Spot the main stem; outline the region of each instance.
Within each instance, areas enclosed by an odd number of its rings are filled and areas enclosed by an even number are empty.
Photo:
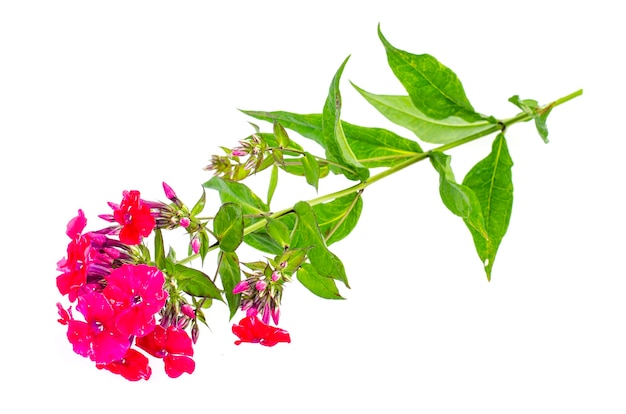
[[[501,121],[486,129],[477,133],[447,144],[443,145],[422,153],[418,153],[405,161],[372,176],[366,180],[345,189],[306,201],[312,206],[316,205],[358,192],[363,190],[372,184],[427,158],[434,152],[442,152],[468,143],[497,132],[501,132],[514,124],[528,121],[532,119],[532,115],[523,112],[514,117]],[[546,111],[582,95],[582,88],[553,102],[543,107],[541,110]],[[262,228],[266,225],[266,220],[262,219],[247,227],[243,231],[244,235],[249,234]],[[289,213],[294,209],[288,208],[273,213],[268,216],[271,218],[277,218]],[[194,255],[182,260],[181,263],[190,261],[199,255]],[[218,242],[209,247],[210,251],[218,247]]]
[[[357,184],[342,190],[327,194],[307,201],[311,206],[316,205],[358,192],[363,190],[372,184],[427,158],[434,152],[442,152],[468,143],[492,134],[496,132],[503,131],[514,124],[528,121],[532,119],[532,115],[523,112],[512,118],[501,121],[486,129],[477,133],[450,143],[445,144],[425,152],[419,153],[403,162],[387,169]],[[543,110],[551,109],[577,97],[583,94],[582,88],[543,107]],[[266,220],[260,220],[244,229],[244,235],[251,233],[265,226]],[[270,217],[275,218],[280,217],[292,211],[292,207],[271,214]]]

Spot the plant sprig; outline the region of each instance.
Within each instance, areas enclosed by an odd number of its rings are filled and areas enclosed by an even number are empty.
[[[301,114],[284,111],[243,110],[248,116],[271,124],[271,131],[265,133],[253,123],[254,132],[234,147],[221,147],[224,155],[212,155],[206,168],[215,175],[204,183],[202,195],[192,208],[188,208],[165,183],[164,188],[170,204],[142,201],[138,192],[125,193],[122,205],[110,203],[116,212],[101,217],[120,225],[99,231],[93,240],[116,236],[120,239],[111,242],[115,249],[103,250],[104,254],[120,255],[124,260],[106,257],[109,266],[97,271],[89,295],[107,285],[107,277],[124,265],[147,265],[164,274],[165,285],[158,299],[165,303],[159,314],[161,326],[171,330],[190,329],[194,344],[198,337],[199,323],[207,325],[204,313],[215,300],[228,306],[230,320],[241,310],[247,314],[233,329],[240,342],[258,342],[268,346],[291,341],[287,332],[270,324],[278,324],[284,284],[297,280],[315,295],[327,299],[342,299],[337,282],[349,288],[348,276],[340,258],[331,251],[332,244],[346,238],[357,225],[364,205],[363,195],[369,186],[427,159],[438,174],[440,197],[445,207],[464,222],[472,237],[477,254],[487,278],[491,280],[498,249],[507,231],[513,207],[512,157],[508,148],[506,134],[512,125],[533,120],[542,141],[548,142],[547,118],[553,109],[581,95],[579,90],[545,105],[515,95],[508,100],[522,111],[504,120],[474,110],[457,75],[431,55],[410,53],[396,48],[383,35],[379,27],[378,32],[390,68],[405,90],[407,95],[374,94],[352,83],[357,92],[389,121],[414,134],[417,139],[410,139],[384,128],[359,126],[342,120],[341,82],[349,57],[342,62],[332,78],[325,102],[321,103],[319,113]],[[283,173],[303,177],[303,184],[319,190],[319,182],[332,174],[347,179],[345,188],[276,210],[270,207]],[[491,150],[471,168],[461,181],[455,176],[448,151],[493,135]],[[179,258],[171,247],[166,250],[163,231],[180,229],[189,235],[190,245],[186,256]],[[269,169],[266,202],[244,183],[248,178]],[[75,270],[68,270],[56,280],[61,293],[82,296],[82,286],[67,285]],[[82,212],[67,225],[74,244],[86,242],[80,233],[86,222]],[[205,188],[217,191],[221,204],[216,213],[201,215],[207,205]],[[192,265],[199,258],[204,268],[208,254],[217,251],[217,266],[208,274]],[[263,259],[241,260],[238,253],[242,244],[257,250]],[[295,135],[316,142],[325,154],[314,154],[294,139]],[[151,232],[148,215],[155,216],[153,253],[141,237]],[[71,326],[74,318],[59,305],[61,322]],[[93,350],[84,350],[84,341],[76,345],[83,355],[98,359]],[[134,371],[136,379],[149,377],[149,370]],[[146,350],[153,342],[137,339]],[[422,150],[423,143],[435,145],[431,150]],[[149,336],[143,326],[133,331]],[[193,371],[188,363],[180,373]],[[130,274],[136,269],[123,266],[124,271]],[[141,267],[140,272],[153,272],[149,268]],[[135,222],[142,215],[140,226]]]

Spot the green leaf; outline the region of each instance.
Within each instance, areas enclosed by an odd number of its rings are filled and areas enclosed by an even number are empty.
[[[328,249],[319,228],[317,220],[313,209],[308,203],[301,201],[294,206],[294,210],[298,216],[292,241],[291,248],[310,248],[308,255],[310,263],[320,275],[342,281],[348,288],[349,286],[347,278],[343,264],[339,258]]]
[[[491,279],[492,268],[498,248],[508,228],[513,204],[513,194],[512,171],[513,162],[510,156],[504,134],[499,134],[493,142],[491,153],[485,158],[477,163],[468,173],[463,181],[463,185],[471,188],[478,198],[481,207],[488,239],[486,239],[474,229],[470,227],[478,255],[483,263],[488,280]]]
[[[411,131],[422,141],[437,144],[445,144],[485,130],[494,125],[484,120],[470,123],[461,118],[454,116],[442,119],[434,119],[427,116],[414,106],[409,96],[385,95],[379,95],[368,92],[353,84],[356,90],[373,106],[390,121]]]
[[[241,205],[243,214],[256,214],[268,212],[269,210],[267,205],[243,183],[229,181],[217,176],[212,178],[202,185],[205,187],[219,191],[222,203],[230,202],[234,202]]]
[[[236,250],[242,242],[243,238],[244,223],[243,218],[242,209],[240,205],[236,203],[229,202],[223,204],[218,211],[213,222],[214,233],[218,240],[220,249],[226,252],[232,252]]]
[[[246,235],[244,237],[244,242],[249,246],[260,251],[276,255],[281,253],[285,249],[278,242],[263,229]]]
[[[192,215],[190,216],[194,216],[202,212],[205,206],[206,200],[206,192],[203,187],[203,192],[201,197],[200,198],[196,203],[192,209],[190,214]]]
[[[525,113],[529,115],[534,119],[536,128],[540,136],[545,143],[549,143],[548,137],[547,118],[551,111],[552,107],[542,108],[537,101],[531,99],[521,100],[518,95],[509,98],[509,102],[513,103]]]
[[[378,31],[379,37],[385,48],[389,65],[395,75],[407,91],[415,107],[430,118],[437,119],[444,119],[455,115],[469,122],[481,120],[483,116],[475,112],[466,95],[463,86],[456,74],[432,56],[428,54],[415,55],[396,48],[389,43],[383,35],[379,24]]]
[[[273,127],[274,135],[278,144],[279,148],[287,148],[289,147],[290,139],[286,131],[282,125],[277,121],[274,121]]]
[[[367,168],[382,167],[391,167],[423,151],[417,142],[402,137],[385,129],[359,126],[351,124],[345,121],[341,121],[344,133],[349,145],[358,161]],[[269,122],[277,119],[287,128],[292,130],[303,136],[312,140],[326,148],[323,135],[321,114],[298,114],[281,111],[272,112],[252,111],[242,111],[248,115]]]
[[[155,231],[155,237],[154,241],[155,247],[155,262],[157,268],[163,271],[165,270],[165,254],[163,238],[161,229],[156,228]]]
[[[340,164],[343,168],[336,170],[344,174],[348,179],[363,181],[369,177],[369,170],[359,163],[348,142],[344,133],[340,118],[341,106],[341,96],[339,88],[340,79],[345,66],[349,58],[348,56],[344,61],[336,73],[331,83],[322,115],[322,128],[327,158]]]
[[[317,190],[320,177],[320,168],[319,164],[317,160],[314,156],[307,152],[306,151],[302,160],[302,164],[305,177],[308,184],[312,186]]]
[[[278,245],[284,249],[289,247],[291,243],[291,239],[290,230],[285,223],[276,219],[268,217],[266,218],[267,222],[265,228],[268,235],[277,242]]]
[[[441,152],[431,152],[430,159],[432,164],[438,172],[440,176],[440,195],[445,206],[454,214],[464,219],[467,225],[487,240],[488,237],[480,203],[476,195],[471,188],[460,184],[456,183],[450,164],[451,157]]]
[[[276,189],[278,181],[278,168],[275,163],[274,165],[273,163],[268,189],[267,204],[269,207],[272,199]]]
[[[338,198],[330,202],[317,205],[313,207],[319,226],[319,228],[328,246],[346,237],[355,227],[359,219],[362,209],[363,202],[360,194],[353,194]]]
[[[316,295],[325,299],[344,299],[339,293],[338,289],[334,280],[328,277],[321,276],[311,264],[305,262],[296,273],[298,281],[309,290]]]
[[[206,229],[203,226],[202,230],[198,231],[197,235],[200,241],[200,251],[199,251],[202,263],[204,263],[205,258],[209,251],[210,245],[209,241],[209,237]]]
[[[224,288],[224,292],[230,313],[230,318],[231,320],[239,308],[241,295],[232,293],[234,288],[241,280],[241,274],[238,257],[235,252],[227,252],[221,251],[219,257],[219,264],[218,271],[222,285]]]
[[[306,261],[309,248],[295,248],[287,250],[283,253],[275,257],[276,263],[280,264],[286,261],[287,265],[281,270],[289,275],[298,270],[302,264]]]
[[[190,295],[197,297],[204,297],[216,299],[223,301],[222,295],[220,290],[212,281],[209,276],[199,270],[185,266],[181,264],[176,264],[174,267],[174,271],[173,276],[177,283],[179,288]]]

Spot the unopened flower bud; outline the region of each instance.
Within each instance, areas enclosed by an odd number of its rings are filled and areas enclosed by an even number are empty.
[[[176,194],[172,188],[167,184],[164,182],[162,183],[165,194],[168,199],[173,200],[178,197],[176,195]]]
[[[258,291],[262,291],[267,287],[267,283],[264,281],[263,280],[259,280],[255,285],[255,287],[257,290]]]
[[[239,149],[233,149],[231,153],[231,155],[236,156],[243,156],[247,155],[247,152],[245,150]]]
[[[179,221],[179,225],[184,228],[187,228],[190,224],[190,219],[187,217],[182,217]]]
[[[271,313],[272,319],[275,325],[278,325],[279,321],[280,313],[280,309],[276,307],[277,308],[273,308]]]
[[[192,306],[188,304],[184,304],[181,306],[181,310],[184,315],[191,319],[194,319],[196,315],[195,316],[195,312]]]
[[[232,294],[238,294],[243,292],[247,290],[249,286],[248,280],[243,280],[238,283],[233,290]]]
[[[281,269],[283,269],[287,267],[288,263],[287,261],[284,261],[279,264],[281,265],[279,265]]]
[[[191,244],[192,250],[194,254],[198,254],[200,250],[201,243],[199,239],[198,238],[194,238],[193,240],[192,238]]]
[[[274,271],[271,276],[271,280],[274,282],[278,281],[280,278],[280,273],[276,271]]]
[[[193,343],[196,344],[197,341],[199,337],[199,328],[197,323],[194,323],[191,330],[191,338]]]

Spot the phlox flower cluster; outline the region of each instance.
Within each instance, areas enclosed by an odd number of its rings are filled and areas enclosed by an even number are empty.
[[[69,238],[66,256],[58,262],[56,283],[59,291],[71,304],[68,308],[57,302],[59,323],[67,327],[67,338],[76,353],[93,361],[98,369],[110,371],[131,381],[148,380],[153,372],[149,364],[149,356],[163,360],[165,373],[174,379],[185,373],[192,374],[195,369],[193,344],[198,340],[198,321],[205,322],[202,311],[203,297],[187,299],[191,295],[179,289],[175,275],[167,275],[170,267],[163,265],[156,267],[143,240],[156,230],[184,229],[190,236],[190,251],[197,256],[201,247],[198,233],[205,230],[205,224],[195,217],[167,184],[163,183],[165,194],[171,204],[142,200],[139,191],[124,191],[121,203],[108,203],[113,213],[99,215],[109,226],[96,231],[85,232],[87,220],[82,209],[67,225],[66,233]],[[287,331],[269,325],[270,319],[278,323],[282,284],[286,278],[279,269],[267,277],[256,273],[238,284],[233,293],[242,293],[242,309],[247,315],[231,329],[238,338],[234,344],[248,342],[272,347],[280,342],[291,342]]]
[[[101,230],[84,233],[87,221],[82,210],[68,223],[66,233],[70,239],[67,249],[67,256],[58,262],[57,289],[74,304],[74,308],[83,318],[75,318],[72,306],[66,309],[58,302],[59,322],[67,327],[67,337],[76,353],[95,362],[97,368],[110,371],[132,381],[151,378],[151,370],[148,359],[140,350],[164,361],[166,374],[173,378],[194,371],[192,340],[184,329],[190,318],[183,312],[176,318],[169,317],[166,326],[162,326],[162,315],[170,294],[165,289],[165,275],[157,268],[148,264],[137,247],[154,229],[160,223],[170,225],[172,216],[170,207],[162,203],[141,201],[139,191],[124,192],[124,197],[120,205],[109,203],[113,210],[113,214],[100,216],[115,224]]]

